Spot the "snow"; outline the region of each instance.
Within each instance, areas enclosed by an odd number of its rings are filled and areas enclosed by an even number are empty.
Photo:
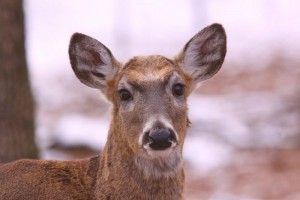
[[[188,137],[186,138],[183,152],[183,156],[186,161],[194,172],[196,174],[204,174],[219,167],[224,167],[230,162],[232,154],[233,148],[229,145],[219,142],[210,137],[204,136],[198,137]]]
[[[267,117],[275,115],[281,108],[277,105],[281,105],[283,100],[271,94],[258,94],[252,96],[240,97],[238,103],[232,104],[232,96],[221,96],[213,97],[197,95],[191,95],[189,102],[190,109],[189,112],[190,120],[192,124],[185,142],[184,149],[184,157],[189,166],[197,173],[202,174],[219,167],[224,166],[231,162],[233,153],[238,148],[269,147],[279,147],[285,139],[295,134],[294,129],[289,129],[296,125],[278,123],[281,119],[277,117],[275,119]],[[47,141],[42,146],[44,158],[50,158],[45,149],[52,141],[69,146],[79,144],[89,146],[94,149],[100,149],[104,147],[109,126],[109,120],[108,116],[100,117],[90,117],[74,113],[70,113],[61,116],[50,122],[43,123],[45,127],[52,127],[48,129],[38,129],[37,133],[42,141]],[[246,108],[257,102],[265,109],[241,109]],[[265,119],[257,123],[248,123],[253,117]],[[293,119],[297,118],[291,114],[283,116],[286,120],[287,116]],[[290,123],[297,123],[297,120],[291,120]]]
[[[107,135],[109,127],[109,121],[106,119],[100,119],[92,118],[76,114],[64,116],[60,119],[56,127],[55,134],[51,137],[54,137],[59,143],[67,145],[78,144],[87,145],[85,146],[90,146],[94,149],[99,149],[103,148],[106,142]]]

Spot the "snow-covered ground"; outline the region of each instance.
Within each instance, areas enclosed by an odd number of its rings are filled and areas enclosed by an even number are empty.
[[[189,135],[184,146],[184,156],[189,164],[194,168],[205,171],[217,167],[225,165],[230,161],[232,152],[237,149],[242,148],[270,148],[283,147],[286,140],[298,134],[299,112],[296,110],[292,112],[285,111],[285,98],[272,94],[255,94],[244,96],[217,96],[213,97],[209,96],[194,95],[190,97],[189,104],[190,108],[189,113],[192,126],[189,131]],[[59,115],[50,116],[43,116],[48,113],[39,114],[37,134],[43,151],[44,158],[55,159],[51,154],[47,154],[47,147],[51,145],[54,141],[67,146],[76,145],[82,145],[89,146],[94,149],[100,149],[104,146],[109,126],[109,109],[99,116],[85,116],[84,114],[63,112]]]

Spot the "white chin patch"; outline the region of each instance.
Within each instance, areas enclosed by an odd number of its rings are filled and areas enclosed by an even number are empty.
[[[166,157],[167,157],[172,153],[172,149],[168,148],[170,149],[162,150],[146,150],[149,155],[153,158]]]
[[[157,178],[174,176],[182,167],[182,157],[180,151],[178,151],[178,149],[173,148],[169,148],[169,149],[157,151],[153,150],[145,150],[147,151],[147,155],[139,155],[135,157],[135,163],[145,176],[150,177]]]

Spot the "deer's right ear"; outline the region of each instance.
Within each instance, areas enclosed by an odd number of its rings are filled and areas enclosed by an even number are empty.
[[[107,85],[107,81],[113,79],[118,70],[118,62],[114,58],[110,50],[101,43],[95,39],[83,34],[75,33],[71,38],[69,48],[69,55],[72,68],[79,80],[87,86],[99,89],[105,92]]]

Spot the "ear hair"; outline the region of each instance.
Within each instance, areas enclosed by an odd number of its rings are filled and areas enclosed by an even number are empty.
[[[221,24],[212,24],[201,31],[194,36],[185,46],[183,50],[175,59],[183,71],[188,75],[192,77],[194,84],[196,84],[211,77],[217,73],[221,67],[225,57],[226,53],[226,33]]]
[[[79,33],[75,33],[71,38],[69,48],[69,54],[71,65],[75,74],[81,82],[85,84],[90,87],[101,89],[102,91],[106,90],[107,85],[107,81],[113,79],[118,70],[119,64],[114,58],[110,50],[101,43],[95,39],[83,34]]]

